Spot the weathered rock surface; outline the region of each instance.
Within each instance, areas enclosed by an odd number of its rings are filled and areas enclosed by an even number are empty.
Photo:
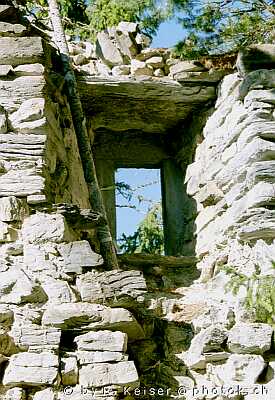
[[[132,387],[138,387],[139,381],[138,374],[133,361],[125,361],[113,364],[104,363],[94,364],[81,367],[79,373],[79,381],[82,386],[90,388],[95,386],[95,388],[105,386],[112,385]]]
[[[22,229],[23,240],[27,243],[33,243],[42,244],[46,242],[52,242],[57,243],[69,241],[71,238],[70,232],[64,217],[60,214],[56,214],[50,215],[42,213],[38,213],[27,218],[24,222]]]
[[[270,349],[273,330],[271,326],[267,324],[256,323],[252,324],[240,323],[234,326],[229,332],[228,337],[228,347],[231,352],[237,353],[250,354],[248,353],[257,354],[262,354]]]
[[[56,397],[54,391],[50,388],[45,389],[40,391],[37,391],[34,395],[33,400],[55,400]]]
[[[24,37],[20,38],[10,37],[0,37],[0,64],[10,64],[14,66],[21,64],[26,64],[38,62],[42,61],[44,57],[44,53],[42,43],[42,39],[39,37]]]
[[[99,266],[103,264],[103,258],[98,254],[92,251],[90,244],[86,241],[76,241],[68,244],[62,244],[58,246],[58,250],[63,258],[64,260],[64,272],[73,272],[78,274],[82,274],[82,267],[95,267]]]
[[[99,77],[79,77],[78,81],[78,85],[84,109],[91,118],[92,127],[94,131],[103,127],[107,130],[118,131],[120,132],[135,129],[148,133],[164,134],[170,129],[174,129],[179,121],[184,119],[189,113],[192,105],[203,103],[215,98],[215,91],[214,87],[206,85],[184,85],[174,81],[166,80],[161,81],[143,80],[128,80],[111,77],[107,78]],[[125,108],[125,98],[127,98],[127,108]],[[129,113],[132,115],[131,120],[128,119]],[[91,107],[91,98],[93,102],[93,107]]]
[[[261,356],[257,355],[241,355],[235,354],[230,356],[226,363],[224,365],[215,367],[215,371],[214,373],[221,384],[225,384],[229,385],[241,383],[243,384],[251,385],[255,384],[259,376],[263,370],[265,366],[264,360]]]
[[[4,222],[9,222],[18,221],[22,220],[22,219],[24,215],[24,208],[21,201],[15,197],[13,196],[9,196],[11,197],[4,197],[0,199],[0,220]]]
[[[227,338],[227,331],[224,327],[216,325],[218,326],[210,326],[209,328],[203,329],[192,339],[190,347],[187,352],[178,355],[178,357],[184,361],[187,366],[193,369],[204,369],[206,366],[206,358],[204,353],[208,353],[214,351],[222,351],[222,346]],[[224,355],[220,358],[223,359]]]
[[[18,387],[14,387],[16,388],[9,389],[5,394],[4,400],[26,400],[26,394],[24,389]]]
[[[102,351],[121,352],[125,352],[127,348],[127,335],[121,332],[99,331],[96,332],[90,332],[86,334],[76,337],[75,340],[78,350],[83,351]]]
[[[3,379],[3,385],[18,386],[24,385],[33,386],[52,385],[57,378],[58,374],[58,357],[50,353],[45,352],[40,354],[30,353],[21,353],[14,355],[10,358],[9,364],[5,371]]]
[[[107,65],[112,67],[116,65],[123,64],[123,59],[119,51],[109,38],[108,34],[105,32],[100,32],[97,36],[96,51],[99,56]]]
[[[81,330],[101,330],[105,329],[110,330],[119,330],[128,334],[129,340],[135,340],[144,338],[144,333],[141,327],[128,310],[120,308],[111,309],[111,308],[96,304],[82,303],[64,303],[66,304],[53,305],[49,305],[44,314],[42,320],[43,325],[55,327],[65,330],[77,329]]]
[[[98,363],[118,362],[122,361],[126,361],[128,360],[128,356],[127,355],[120,352],[108,351],[92,351],[88,350],[90,351],[77,351],[77,358],[80,365],[84,365]]]
[[[80,276],[77,280],[76,285],[81,295],[82,301],[94,303],[105,303],[105,302],[116,305],[122,305],[128,301],[135,300],[139,295],[143,295],[147,291],[145,279],[140,271],[122,271],[118,270],[114,271],[99,273],[95,272],[90,272]]]
[[[22,351],[30,351],[30,352],[47,350],[50,351],[58,351],[60,343],[61,333],[61,329],[49,327],[47,328],[34,324],[26,324],[22,326],[14,325],[11,330],[9,334],[13,339],[16,346]]]
[[[15,268],[11,268],[7,271],[1,272],[0,293],[0,303],[20,304],[25,303],[31,302],[36,303],[42,303],[46,301],[47,297],[41,286],[32,280],[22,269]]]

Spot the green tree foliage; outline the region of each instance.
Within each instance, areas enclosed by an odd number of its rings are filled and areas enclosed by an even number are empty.
[[[139,22],[142,30],[149,35],[154,35],[162,22],[176,16],[183,27],[183,40],[178,43],[175,48],[175,53],[183,58],[196,58],[204,55],[230,52],[252,43],[266,43],[274,41],[275,37],[274,27],[275,17],[275,9],[273,5],[273,0],[60,0],[61,10],[66,31],[76,37],[94,40],[97,33],[109,26],[115,26],[121,21]],[[28,0],[28,11],[40,18],[46,18],[47,11],[46,0]]]
[[[178,7],[177,3],[181,3],[181,0],[87,0],[60,0],[59,2],[66,31],[76,37],[94,40],[97,32],[104,30],[108,27],[115,26],[121,21],[136,22],[140,23],[140,28],[147,34],[152,35],[156,32],[161,22],[171,17]],[[39,19],[47,19],[47,4],[46,0],[29,0],[27,3],[28,12]]]
[[[159,254],[164,254],[164,240],[162,220],[162,208],[160,203],[155,203],[148,212],[144,219],[138,226],[136,232],[132,235],[127,236],[123,234],[120,240],[120,249],[126,253],[136,253]]]
[[[235,296],[242,286],[246,288],[245,307],[254,313],[258,322],[271,323],[269,324],[275,325],[275,273],[264,275],[262,275],[260,267],[256,266],[254,273],[249,277],[237,271],[235,267],[227,266],[223,268],[230,277],[230,280],[227,286],[227,289],[232,291]],[[273,268],[275,271],[275,263],[273,263]]]
[[[176,45],[176,54],[186,58],[193,58],[210,54],[217,54],[235,51],[244,46],[255,43],[272,43],[275,38],[274,26],[275,18],[275,10],[273,0],[203,0],[197,1],[189,0],[185,6],[183,16],[179,19],[183,27],[186,31],[186,38]]]

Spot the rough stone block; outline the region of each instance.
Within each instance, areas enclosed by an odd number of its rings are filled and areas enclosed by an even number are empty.
[[[135,300],[138,296],[143,294],[147,291],[145,279],[140,271],[119,271],[110,271],[101,273],[93,272],[88,272],[87,274],[79,276],[76,284],[83,301],[105,303],[103,302],[114,303],[117,305],[121,305],[128,301]]]
[[[117,65],[119,65],[124,64],[123,59],[123,58],[117,48],[110,39],[107,33],[105,32],[100,32],[97,36],[96,49],[96,53],[99,58],[107,65],[111,67]]]
[[[57,327],[64,330],[76,328],[86,330],[91,330],[95,331],[100,330],[105,330],[119,331],[127,333],[129,340],[139,340],[144,338],[144,333],[141,327],[129,311],[121,308],[109,308],[98,304],[80,303],[65,304],[55,305],[49,305],[44,314],[42,320],[43,325],[48,326]]]
[[[53,328],[49,327],[48,328],[39,326],[39,325],[29,323],[21,326],[15,324],[9,334],[13,339],[16,346],[22,351],[36,351],[40,350],[57,351],[59,347],[61,335],[61,330],[57,328]]]
[[[125,362],[114,363],[116,364],[102,363],[89,365],[81,367],[79,373],[79,383],[84,387],[90,388],[95,386],[95,388],[100,387],[111,385],[123,386],[132,387],[137,387],[139,383],[139,378],[133,361],[123,361]]]
[[[33,400],[56,400],[56,397],[54,392],[52,388],[49,388],[39,391],[36,392],[33,397]]]
[[[3,379],[3,385],[18,386],[24,385],[31,386],[52,385],[56,381],[58,374],[58,356],[46,352],[38,354],[32,353],[21,353],[11,356],[8,367],[6,368]]]
[[[69,272],[69,273],[73,272],[78,274],[82,274],[82,267],[95,267],[99,266],[103,264],[103,260],[102,256],[96,253],[92,250],[90,245],[88,241],[76,241],[68,244],[62,244],[58,246],[58,250],[63,258],[64,260],[64,266],[63,268],[64,272]]]
[[[4,80],[0,81],[0,93],[1,103],[8,113],[11,113],[17,110],[24,101],[30,99],[34,98],[38,98],[44,95],[45,91],[45,80],[43,76],[21,76],[13,80]],[[0,58],[1,62],[1,37],[0,39]],[[23,62],[20,60],[20,64]]]
[[[42,39],[39,37],[32,36],[34,37],[24,37],[20,38],[12,37],[0,37],[0,64],[10,64],[14,66],[21,64],[27,64],[39,62],[43,60],[44,52],[42,44]]]
[[[5,243],[12,242],[17,240],[17,231],[11,226],[4,222],[0,221],[0,243]]]
[[[177,74],[179,74],[183,72],[201,72],[206,70],[203,65],[198,62],[194,61],[179,61],[174,64],[170,66],[170,74],[173,79]]]
[[[130,66],[128,65],[120,65],[122,66],[117,66],[113,67],[112,71],[112,75],[115,76],[126,76],[130,74]]]
[[[128,33],[136,34],[138,31],[138,24],[134,22],[130,22],[122,21],[118,24],[117,29],[119,31],[120,31],[125,34],[130,34]]]
[[[244,384],[251,385],[255,384],[258,378],[262,372],[265,366],[264,359],[259,355],[249,355],[233,354],[228,359],[225,364],[216,367],[214,375],[218,378],[220,383],[225,385],[240,384]]]
[[[10,113],[9,119],[11,124],[14,129],[17,129],[17,127],[20,127],[20,124],[25,122],[29,122],[41,119],[44,115],[45,105],[45,99],[43,98],[34,98],[25,101],[22,103],[17,111],[11,114]]]
[[[38,213],[31,216],[26,219],[25,220],[22,227],[22,233],[23,241],[26,243],[42,244],[48,242],[53,242],[58,243],[68,241],[73,238],[70,232],[65,219],[63,215],[59,214],[52,214]]]
[[[111,68],[107,65],[100,61],[96,61],[95,66],[96,74],[107,77],[111,75]]]
[[[233,308],[225,304],[217,304],[210,307],[202,314],[196,318],[192,320],[192,326],[195,332],[195,333],[199,333],[202,329],[206,329],[212,325],[216,325],[223,326],[227,329],[229,329],[233,326],[235,319]]]
[[[7,392],[6,392],[3,400],[25,400],[27,399],[25,390],[23,388],[15,387],[16,388],[8,389]]]
[[[134,59],[135,60],[131,60],[131,75],[136,76],[152,76],[153,74],[153,68],[149,66],[143,61],[141,61]]]
[[[271,348],[271,343],[273,331],[272,327],[270,325],[261,323],[255,323],[251,324],[247,323],[238,323],[229,331],[228,340],[228,347],[230,351],[236,353],[251,354],[262,354],[267,351]]]
[[[128,61],[132,58],[138,53],[138,49],[136,43],[129,34],[125,34],[119,31],[116,31],[115,38],[118,47],[121,52],[126,58]]]
[[[164,66],[164,62],[163,57],[159,56],[155,56],[153,57],[152,57],[147,60],[146,59],[146,64],[151,67],[155,69],[160,68],[162,68]]]
[[[210,326],[209,328],[203,329],[192,339],[190,347],[187,352],[186,352],[181,355],[176,355],[181,359],[182,359],[189,368],[196,369],[204,369],[206,365],[205,357],[203,353],[208,353],[214,351],[222,351],[222,344],[226,341],[227,337],[227,330],[222,326],[216,326]]]
[[[86,334],[76,337],[75,340],[78,350],[85,351],[104,351],[121,352],[125,352],[127,348],[127,335],[124,333],[117,331],[118,332],[104,331],[99,331],[95,332],[90,332]]]
[[[126,361],[128,360],[128,356],[127,355],[120,352],[106,351],[77,351],[77,358],[80,365],[84,365],[98,363],[118,362],[122,361]]]
[[[12,66],[10,65],[0,65],[0,77],[6,77],[11,74],[12,74],[13,70]]]
[[[152,41],[152,39],[148,36],[144,34],[138,33],[135,38],[137,44],[139,45],[144,49],[149,47]]]
[[[161,57],[163,54],[164,53],[160,50],[162,49],[147,48],[143,50],[136,56],[136,60],[141,61],[145,61],[152,57]]]
[[[163,70],[164,69],[158,68],[154,71],[154,76],[159,77],[159,78],[164,76],[165,74]]]
[[[5,303],[18,304],[30,302],[31,303],[36,303],[43,302],[47,300],[46,296],[40,285],[36,283],[31,279],[28,276],[24,271],[20,269],[15,267],[11,267],[6,272],[1,272],[0,291],[0,303]]]
[[[57,279],[55,279],[51,277],[47,277],[41,280],[41,285],[46,294],[48,298],[48,302],[56,304],[61,303],[72,303],[77,301],[77,298],[75,294],[67,282]]]
[[[39,63],[35,63],[31,64],[27,64],[19,65],[13,69],[14,73],[18,76],[36,76],[43,75],[45,69],[43,65]]]

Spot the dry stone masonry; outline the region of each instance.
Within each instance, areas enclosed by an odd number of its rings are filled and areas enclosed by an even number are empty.
[[[118,27],[99,33],[96,45],[69,43],[74,62],[81,75],[86,73],[88,82],[80,78],[79,88],[84,99],[92,99],[91,92],[111,98],[114,114],[118,116],[112,94],[118,99],[114,78],[126,80],[119,97],[132,94],[137,107],[120,132],[138,128],[151,135],[162,129],[170,132],[181,128],[184,120],[186,129],[176,146],[176,160],[182,168],[182,185],[187,191],[183,200],[189,213],[185,218],[188,254],[177,257],[139,256],[120,256],[120,269],[108,271],[99,252],[96,231],[105,220],[92,210],[84,177],[58,55],[55,50],[26,23],[12,5],[0,5],[0,400],[99,400],[167,398],[191,400],[273,400],[275,395],[275,374],[274,315],[263,321],[245,307],[246,289],[243,285],[235,295],[229,290],[230,276],[224,270],[225,265],[247,277],[257,274],[274,277],[275,241],[274,215],[275,103],[274,46],[262,47],[271,57],[271,69],[257,69],[227,75],[225,70],[211,70],[197,61],[175,60],[168,49],[150,49],[148,38],[140,33],[136,24],[121,22]],[[153,102],[159,124],[142,123],[145,96],[158,97],[160,106]],[[90,107],[84,104],[88,119],[97,118],[92,101]],[[113,120],[97,119],[98,127],[114,126]],[[90,126],[91,142],[95,134]],[[190,206],[196,201],[196,210]]]
[[[182,61],[175,56],[172,49],[162,48],[149,48],[151,41],[149,37],[140,32],[138,24],[131,22],[120,22],[118,26],[109,28],[105,31],[98,33],[96,43],[70,41],[69,48],[72,58],[77,70],[84,75],[93,76],[111,77],[123,80],[129,78],[140,80],[149,80],[164,81],[169,80],[197,82],[195,81],[218,82],[225,73],[225,70],[232,70],[235,59],[235,54],[230,55],[224,68],[217,70],[217,66],[213,67],[213,61],[210,59],[201,60],[201,62],[189,60]]]

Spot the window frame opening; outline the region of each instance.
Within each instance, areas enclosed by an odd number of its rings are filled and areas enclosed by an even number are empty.
[[[115,170],[116,193],[116,226],[118,231],[116,239],[118,247],[120,253],[139,253],[164,255],[164,235],[162,205],[162,197],[161,170],[160,166],[147,168],[141,167],[130,167],[120,167]],[[130,229],[121,218],[126,218],[130,222]],[[121,184],[120,188],[117,184]]]

